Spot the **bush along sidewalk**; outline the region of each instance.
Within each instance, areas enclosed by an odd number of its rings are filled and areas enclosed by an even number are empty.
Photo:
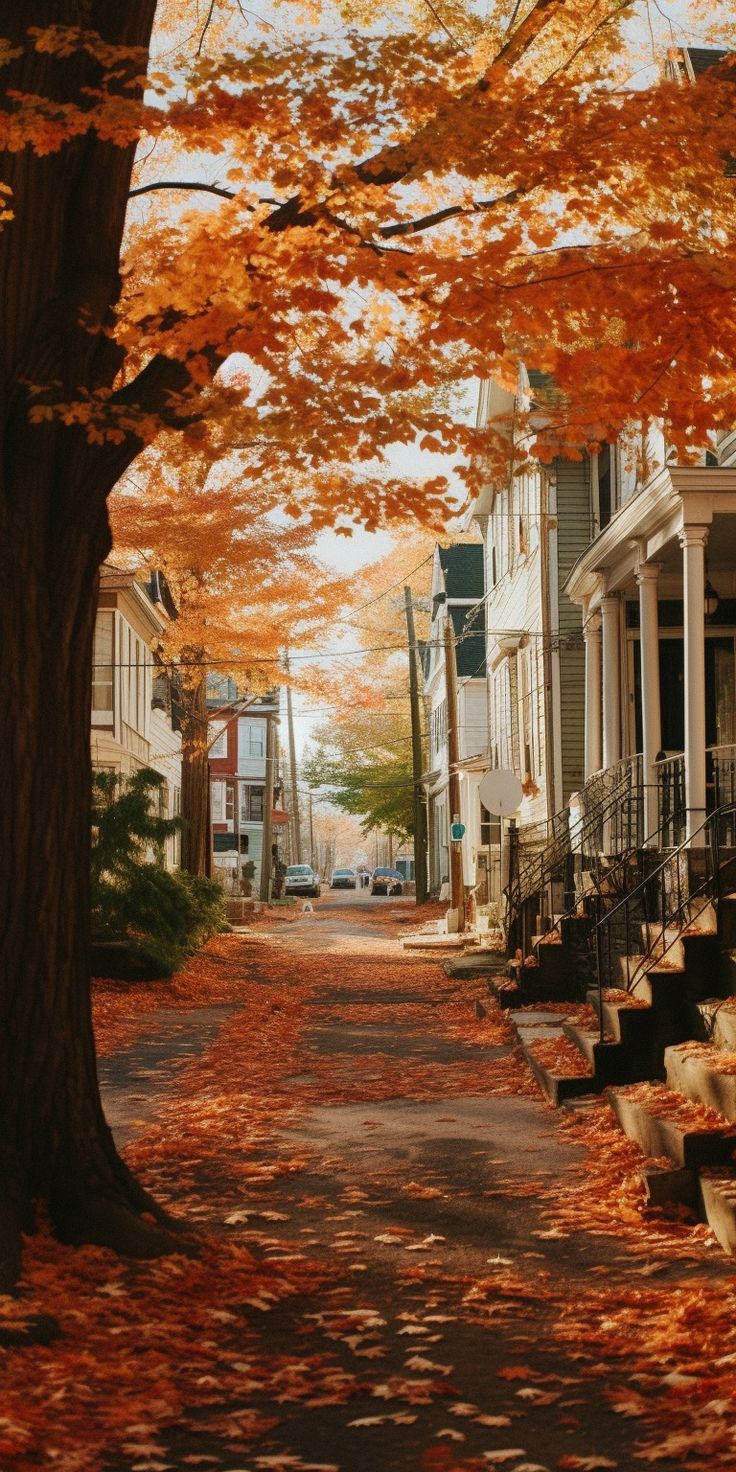
[[[94,967],[108,975],[139,977],[170,976],[208,937],[225,927],[224,896],[216,881],[165,868],[165,844],[183,825],[183,819],[158,816],[159,796],[165,779],[152,769],[144,768],[127,778],[111,772],[95,772],[93,779],[92,810],[92,922]]]

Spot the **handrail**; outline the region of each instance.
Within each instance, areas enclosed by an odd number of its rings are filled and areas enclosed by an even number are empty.
[[[678,904],[669,912],[656,917],[659,928],[655,938],[648,937],[648,943],[637,968],[637,975],[641,977],[649,968],[647,964],[656,953],[659,959],[664,959],[678,942],[693,917],[687,912],[699,897],[717,898],[718,883],[723,866],[720,862],[719,823],[727,816],[736,816],[736,801],[723,804],[709,814],[693,833],[674,849],[632,890],[595,923],[593,930],[597,972],[600,1030],[603,1041],[603,977],[602,948],[603,932],[607,927],[609,942],[609,966],[611,955],[611,934],[614,921],[623,911],[626,943],[628,939],[630,909],[642,903],[646,915],[647,897],[657,891],[668,870],[677,877]],[[710,871],[706,859],[706,872],[700,884],[693,889],[687,884],[687,893],[683,898],[680,861],[684,853],[703,852],[710,859]],[[677,933],[662,947],[667,931],[677,923]],[[708,843],[697,844],[696,840],[707,833]]]
[[[614,768],[595,776],[582,790],[582,798],[591,786],[613,773],[613,785],[608,787],[588,810],[584,811],[574,844],[570,826],[570,809],[568,805],[549,820],[547,826],[552,830],[548,841],[523,866],[519,862],[514,884],[508,887],[506,893],[508,910],[516,921],[521,914],[523,905],[536,894],[540,894],[553,879],[555,870],[577,850],[584,855],[596,829],[605,829],[622,810],[626,797],[633,796],[635,801],[640,801],[634,763],[641,759],[636,755],[633,759],[625,759]],[[512,922],[509,918],[506,923],[509,929]]]
[[[655,840],[660,838],[669,820],[667,820],[640,842],[632,845],[618,858],[613,866],[596,878],[595,883],[596,897],[602,898],[601,884],[611,879],[630,862],[634,855],[655,846]],[[545,936],[540,937],[537,945],[544,943],[548,935],[558,929],[561,933],[561,928],[564,921],[575,916],[581,901],[586,896],[580,896],[572,907],[558,917]],[[605,918],[613,913],[613,909],[608,911]],[[625,902],[626,897],[620,903]]]

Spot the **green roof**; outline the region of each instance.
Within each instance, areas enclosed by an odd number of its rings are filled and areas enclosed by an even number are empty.
[[[450,611],[456,638],[456,661],[458,678],[484,678],[486,667],[485,604],[482,602],[476,607],[451,606]]]
[[[484,594],[484,574],[483,559],[484,549],[482,544],[470,543],[438,548],[440,561],[445,577],[446,594],[449,600],[457,598],[482,598]]]

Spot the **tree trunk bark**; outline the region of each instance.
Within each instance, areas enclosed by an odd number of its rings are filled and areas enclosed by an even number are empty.
[[[0,811],[0,850],[5,857],[0,895],[0,1169],[6,1193],[0,1226],[0,1279],[10,1280],[17,1270],[20,1231],[32,1225],[34,1201],[44,1199],[57,1233],[68,1242],[94,1241],[137,1255],[151,1255],[173,1247],[170,1235],[143,1219],[142,1212],[168,1222],[120,1161],[102,1111],[97,1081],[89,986],[90,680],[98,569],[109,543],[104,509],[55,535],[29,485],[0,537],[0,579],[3,590],[3,637],[0,643],[0,744],[11,775]],[[32,438],[52,440],[58,432]]]
[[[182,868],[196,877],[210,873],[209,851],[210,847],[208,721],[206,697],[206,676],[202,676],[198,683],[185,692],[186,714],[184,718],[182,733],[182,814],[185,824],[182,835]]]
[[[117,147],[89,132],[40,158],[29,145],[0,159],[14,214],[0,235],[0,292],[6,311],[0,346],[0,590],[4,620],[0,646],[0,738],[5,778],[0,809],[0,1124],[0,1288],[10,1284],[18,1272],[21,1230],[32,1227],[35,1202],[46,1201],[54,1229],[68,1243],[92,1241],[141,1257],[174,1249],[173,1223],[136,1182],[118,1155],[99,1100],[91,1014],[89,970],[90,722],[92,649],[99,565],[111,547],[104,499],[115,478],[141,447],[139,441],[97,445],[56,417],[33,424],[31,406],[76,401],[113,384],[123,356],[108,333],[120,288],[119,256],[135,146]],[[9,110],[14,90],[82,108],[100,82],[101,68],[82,47],[62,58],[35,49],[26,28],[58,24],[95,30],[113,45],[147,47],[156,0],[31,0],[23,6],[0,0],[0,32],[16,51],[4,74]],[[118,86],[133,97],[123,66]]]

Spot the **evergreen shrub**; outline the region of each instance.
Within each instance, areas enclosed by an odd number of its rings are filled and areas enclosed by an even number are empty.
[[[210,936],[224,927],[224,896],[217,882],[164,867],[165,841],[183,827],[183,819],[158,816],[159,794],[164,780],[155,770],[144,768],[127,778],[106,771],[93,774],[92,820],[92,933],[97,941],[124,942],[134,963],[156,976],[170,975]]]

